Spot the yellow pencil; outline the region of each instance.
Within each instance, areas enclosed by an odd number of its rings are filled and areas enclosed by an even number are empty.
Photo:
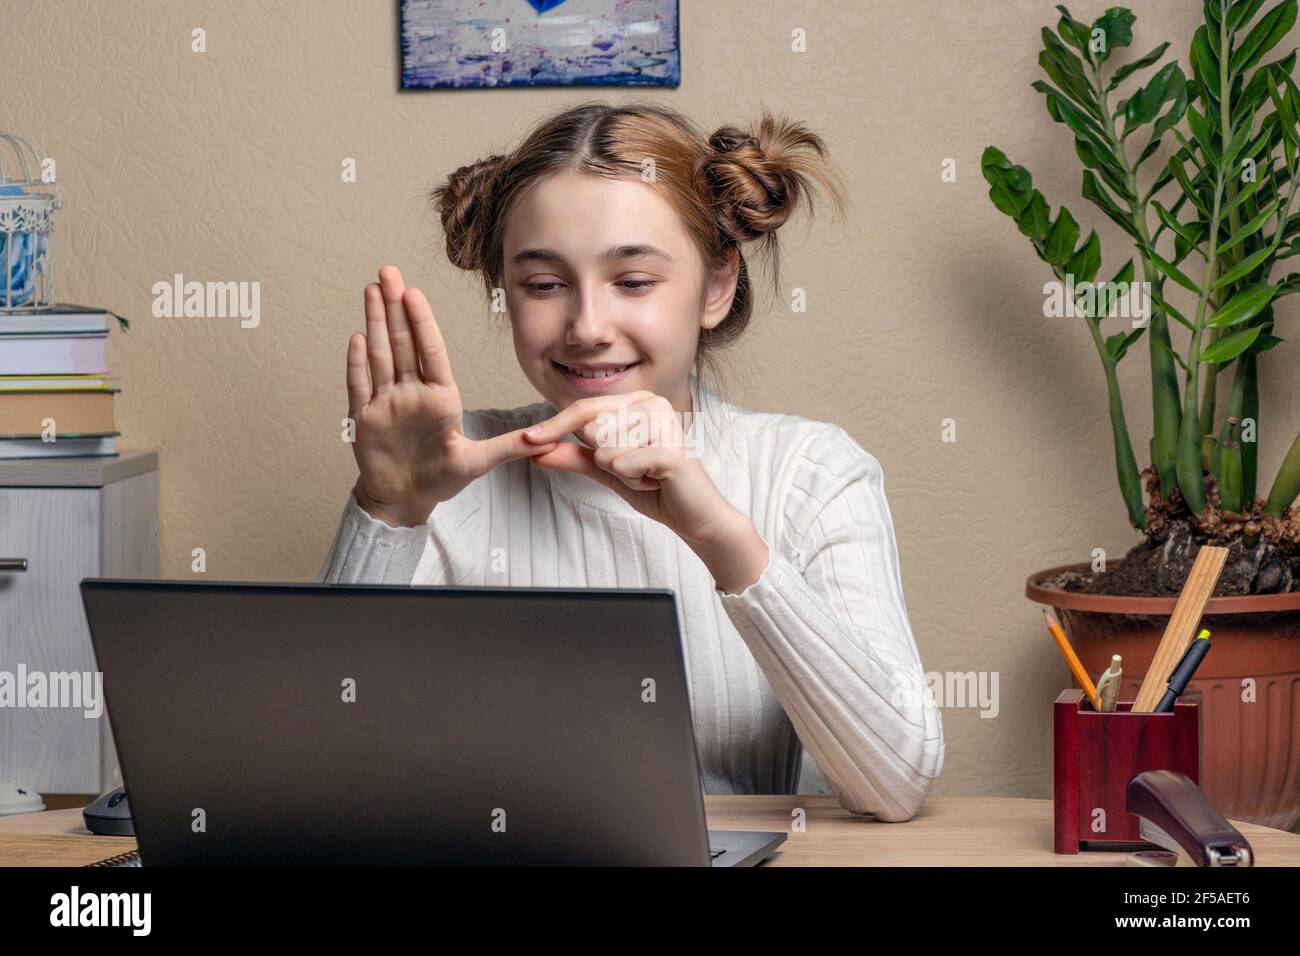
[[[1048,628],[1074,676],[1075,680],[1083,689],[1092,705],[1094,710],[1100,710],[1095,687],[1072,648],[1058,621],[1045,607],[1043,611]]]

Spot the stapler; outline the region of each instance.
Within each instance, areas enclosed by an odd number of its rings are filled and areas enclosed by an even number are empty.
[[[1253,855],[1249,842],[1216,809],[1196,784],[1184,774],[1166,770],[1139,773],[1129,781],[1126,793],[1127,810],[1139,818],[1141,838],[1156,844],[1169,853],[1160,854],[1147,851],[1131,856],[1127,862],[1133,865],[1162,865],[1216,867],[1240,867],[1253,865]]]

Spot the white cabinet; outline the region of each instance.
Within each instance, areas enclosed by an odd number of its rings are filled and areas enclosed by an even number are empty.
[[[82,708],[50,705],[73,699],[74,673],[93,675],[97,671],[78,583],[86,577],[157,578],[157,527],[158,455],[155,451],[124,451],[117,457],[0,461],[0,676],[27,702],[43,680],[49,692],[44,706],[0,705],[0,779],[28,785],[43,794],[99,794],[121,782],[106,710],[101,718],[87,718]]]

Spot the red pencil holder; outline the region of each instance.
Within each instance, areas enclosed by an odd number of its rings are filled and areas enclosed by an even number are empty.
[[[1131,713],[1132,701],[1118,702],[1114,713],[1095,712],[1081,689],[1063,690],[1055,703],[1053,716],[1054,738],[1054,851],[1061,854],[1072,854],[1088,848],[1107,848],[1106,844],[1143,842],[1139,832],[1139,818],[1126,810],[1126,788],[1134,776],[1147,770],[1172,770],[1183,774],[1199,785],[1201,747],[1199,694],[1186,694],[1169,713]]]

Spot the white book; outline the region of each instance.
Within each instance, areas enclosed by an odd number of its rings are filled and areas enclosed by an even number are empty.
[[[11,459],[99,456],[117,455],[116,436],[82,438],[63,438],[50,442],[45,442],[38,438],[20,438],[0,439],[0,460]]]
[[[109,332],[109,313],[101,309],[65,304],[56,304],[53,310],[18,313],[0,313],[0,335],[15,334],[40,334],[82,332]]]
[[[41,336],[37,335],[16,335],[0,341],[0,375],[83,374],[103,375],[108,373],[106,362],[106,344],[108,332]]]

